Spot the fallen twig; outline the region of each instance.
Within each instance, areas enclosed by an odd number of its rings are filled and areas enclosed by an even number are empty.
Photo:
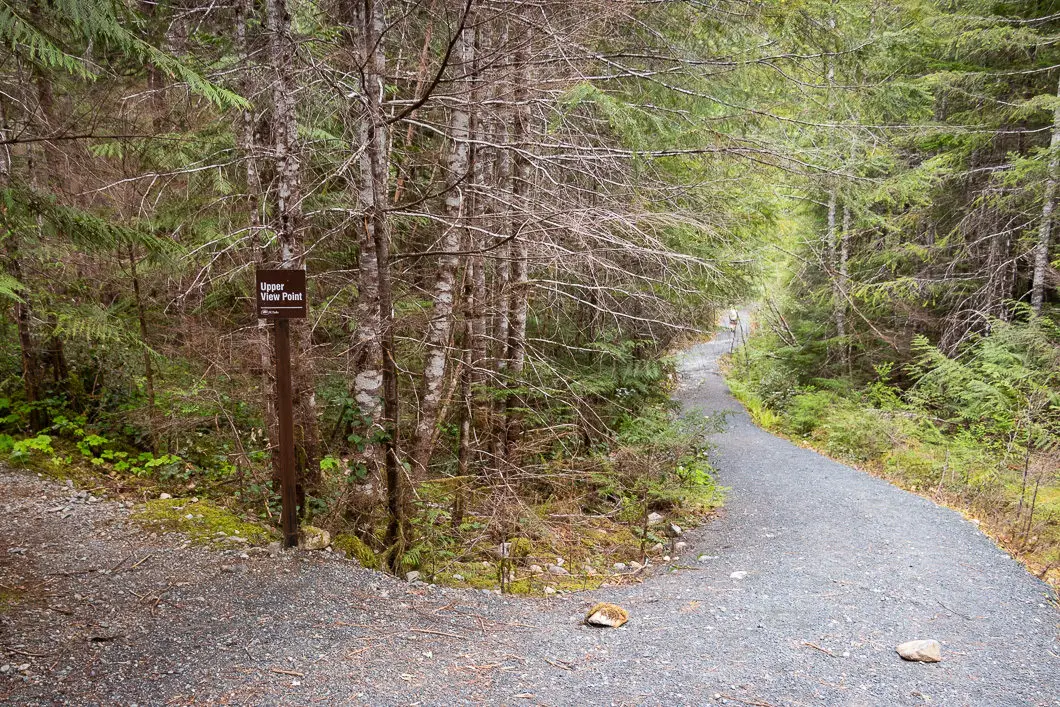
[[[467,640],[467,637],[462,635],[448,632],[424,629],[410,628],[411,632],[449,637]]]
[[[30,657],[47,657],[53,655],[53,653],[35,653],[21,650],[10,647],[5,645],[4,648],[6,651],[17,654]]]
[[[725,693],[721,693],[721,696],[726,699],[733,700],[740,703],[750,705],[757,707],[772,707],[774,706],[770,703],[754,700],[747,700],[732,696]]]
[[[566,670],[570,671],[574,671],[574,667],[570,665],[563,662],[559,662],[553,661],[547,658],[544,658],[545,662],[555,667]]]
[[[810,647],[826,654],[834,658],[840,657],[830,651],[814,643],[804,641],[803,645]]]
[[[305,676],[304,673],[284,669],[275,667],[273,667],[269,670],[274,673],[302,678]]]
[[[148,553],[148,554],[129,568],[130,570],[138,567],[152,557],[154,553]]]
[[[964,619],[970,621],[975,620],[975,617],[970,616],[956,611],[948,606],[940,600],[936,599],[937,603],[945,609],[951,613]]]

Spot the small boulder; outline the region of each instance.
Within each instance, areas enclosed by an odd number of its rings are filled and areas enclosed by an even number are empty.
[[[662,515],[656,512],[651,512],[648,516],[647,520],[650,525],[660,524],[664,519]]]
[[[741,580],[747,577],[747,571],[735,571],[730,574],[730,579]]]
[[[325,530],[309,525],[301,527],[300,538],[300,546],[305,550],[322,550],[330,545],[331,541],[330,533]]]
[[[550,574],[563,576],[565,575],[569,575],[569,572],[564,568],[557,565],[549,565],[546,569]]]
[[[454,581],[463,582],[465,578],[462,575],[458,574],[454,574],[453,573],[452,578]]]
[[[681,542],[677,542],[674,547],[674,549],[678,552],[685,550],[687,547],[687,543],[682,541]]]
[[[540,565],[534,564],[529,565],[529,570],[532,574],[539,575],[544,573],[544,569]]]
[[[547,595],[552,595],[556,594],[556,590],[554,587],[550,586],[546,586],[544,589],[544,593]]]
[[[628,621],[629,616],[626,610],[617,605],[609,603],[598,603],[591,608],[586,615],[585,623],[589,625],[603,627],[620,627]]]
[[[669,523],[666,529],[666,535],[669,537],[674,538],[678,537],[682,535],[683,531],[681,527],[673,523]]]
[[[627,569],[627,565],[621,562],[617,562],[613,564],[613,569],[617,571],[624,571]]]
[[[160,500],[165,500],[172,499],[172,498],[171,494],[167,493],[162,493],[158,496]]]
[[[915,640],[906,642],[899,645],[896,648],[897,653],[905,660],[909,661],[928,662],[941,662],[941,650],[939,642],[930,638],[929,640]]]
[[[410,583],[414,583],[420,579],[421,573],[417,571],[411,571],[406,574],[406,581]]]

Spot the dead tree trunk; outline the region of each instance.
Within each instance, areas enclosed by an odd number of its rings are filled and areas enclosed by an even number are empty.
[[[456,273],[459,263],[457,253],[461,241],[460,232],[465,213],[465,197],[464,184],[469,174],[470,142],[471,78],[475,47],[474,18],[470,16],[465,19],[457,44],[452,70],[460,77],[456,82],[463,89],[458,92],[463,98],[453,107],[450,122],[450,149],[448,157],[445,205],[446,224],[439,245],[441,251],[436,278],[432,290],[432,307],[426,338],[427,353],[424,367],[418,419],[413,444],[412,471],[417,479],[424,479],[432,454],[432,446],[446,375],[453,321]]]
[[[273,74],[273,114],[274,152],[277,176],[276,203],[276,230],[279,241],[279,260],[281,268],[300,268],[305,266],[302,237],[301,174],[298,150],[297,122],[294,99],[294,46],[286,0],[268,0],[266,8],[270,61]],[[294,328],[297,356],[292,366],[297,410],[296,433],[296,464],[299,478],[298,499],[300,512],[304,514],[306,492],[319,482],[319,435],[316,411],[311,333],[307,322],[301,322]]]
[[[363,275],[374,286],[377,299],[378,345],[381,367],[379,378],[382,408],[379,420],[383,442],[388,518],[385,540],[387,566],[396,574],[402,573],[405,553],[411,541],[406,477],[399,456],[399,404],[394,339],[394,320],[390,271],[390,238],[387,210],[388,197],[387,122],[383,107],[383,100],[386,65],[382,39],[386,27],[382,0],[357,0],[354,7],[355,24],[362,62],[362,93],[360,97],[364,108],[362,134],[367,160],[361,162],[364,247],[360,267],[367,272]],[[366,260],[363,256],[370,248],[371,254]]]
[[[146,313],[142,295],[135,251],[131,243],[128,247],[128,256],[136,306],[143,354],[146,393],[148,401],[148,418],[149,430],[153,451],[158,452],[160,448],[160,439],[155,396],[155,382],[150,350],[148,346],[148,330]]]
[[[261,208],[262,185],[259,168],[260,142],[255,105],[253,104],[241,111],[239,127],[240,145],[245,165],[247,226],[252,247],[254,266],[263,267],[269,259],[261,242],[262,227]],[[261,391],[264,416],[265,445],[269,452],[273,468],[278,469],[279,459],[277,418],[272,391],[274,387],[272,349],[267,320],[258,318],[255,344],[257,348],[261,373]],[[252,59],[252,39],[249,28],[257,25],[257,13],[254,0],[240,0],[237,9],[236,39],[243,66],[241,85],[243,95],[249,98],[256,94],[257,83],[255,74],[257,66]]]
[[[529,84],[530,80],[530,46],[534,33],[529,22],[521,27],[526,34],[521,40],[516,54],[513,98],[514,106],[512,125],[512,164],[511,201],[515,214],[510,224],[510,269],[508,311],[508,335],[506,361],[509,388],[505,405],[504,455],[507,462],[514,462],[513,454],[521,434],[520,415],[512,408],[516,398],[513,389],[520,386],[525,364],[527,315],[529,298],[527,244],[524,227],[531,217],[529,198],[531,191],[531,164],[525,153],[528,149],[530,124]]]
[[[350,38],[358,64],[362,67],[360,97],[353,111],[357,126],[359,142],[358,181],[358,203],[365,215],[358,231],[358,296],[354,307],[353,362],[355,374],[351,392],[361,418],[353,430],[361,440],[356,442],[359,463],[364,465],[368,478],[378,478],[385,464],[384,451],[380,445],[383,408],[383,350],[380,313],[379,279],[380,274],[376,248],[376,218],[367,216],[386,208],[387,184],[377,185],[378,178],[386,179],[388,154],[386,130],[378,124],[381,114],[379,76],[385,66],[381,48],[375,48],[369,38],[370,18],[365,18],[367,3],[359,0],[353,9],[355,30]]]
[[[1060,105],[1054,111],[1054,122],[1049,148],[1050,154],[1042,210],[1042,219],[1039,228],[1038,241],[1035,248],[1031,294],[1031,305],[1035,313],[1040,314],[1044,300],[1046,273],[1048,269],[1052,222],[1055,205],[1056,187],[1060,162]],[[1058,87],[1058,96],[1060,96],[1060,87]]]

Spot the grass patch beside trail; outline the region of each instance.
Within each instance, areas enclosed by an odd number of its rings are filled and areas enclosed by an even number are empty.
[[[195,543],[232,548],[247,546],[263,545],[278,538],[275,532],[256,523],[248,522],[229,511],[208,500],[174,498],[149,500],[142,509],[133,514],[132,518],[148,529],[160,532],[183,532]],[[236,539],[241,538],[247,542],[234,541],[229,538]]]

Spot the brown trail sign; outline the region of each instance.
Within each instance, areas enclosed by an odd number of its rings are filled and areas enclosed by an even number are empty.
[[[295,547],[298,542],[298,526],[296,484],[294,458],[293,401],[291,376],[289,318],[307,318],[307,281],[305,269],[257,270],[255,291],[258,318],[276,320],[273,329],[273,342],[276,365],[276,406],[278,418],[279,476],[281,483],[283,543],[285,547]]]

